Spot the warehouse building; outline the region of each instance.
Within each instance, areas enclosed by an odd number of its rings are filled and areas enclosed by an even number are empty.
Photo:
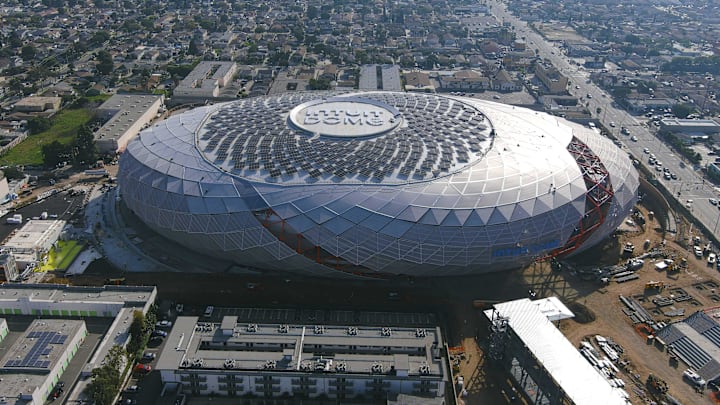
[[[69,387],[73,385],[70,380],[78,375],[65,376],[65,372],[88,333],[85,318],[114,318],[106,333],[101,337],[90,358],[81,368],[80,376],[89,377],[92,370],[101,365],[110,349],[116,345],[125,346],[130,338],[129,330],[135,310],[147,313],[156,298],[157,290],[153,287],[114,286],[96,287],[80,287],[51,284],[6,284],[0,284],[0,313],[8,318],[15,316],[31,316],[35,318],[29,326],[21,332],[9,329],[6,319],[0,318],[0,352],[5,353],[0,362],[0,372],[2,379],[0,386],[0,396],[7,404],[42,405],[50,398],[59,381],[64,380]],[[10,332],[20,336],[8,344],[4,339]],[[82,380],[78,384],[80,391],[89,380]]]
[[[128,142],[138,134],[146,125],[150,123],[163,108],[164,95],[136,94],[116,94],[102,104],[97,110],[97,114],[107,121],[94,135],[97,148],[100,153],[118,153],[124,150]]]

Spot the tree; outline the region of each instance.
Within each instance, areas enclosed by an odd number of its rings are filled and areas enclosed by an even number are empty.
[[[308,90],[327,90],[331,89],[331,85],[330,80],[323,78],[319,78],[317,79],[310,79],[308,85]]]
[[[694,111],[694,107],[691,105],[683,103],[673,105],[671,110],[672,112],[676,117],[684,119]]]
[[[189,45],[188,52],[189,55],[199,55],[200,52],[198,47],[195,41],[191,41]]]
[[[21,49],[21,57],[25,60],[31,60],[35,58],[36,54],[36,50],[33,46],[28,44],[28,45],[23,46]]]
[[[57,166],[61,162],[66,160],[69,153],[69,148],[57,141],[52,142],[42,146],[41,151],[43,158],[43,162],[46,167],[53,168]]]
[[[120,371],[125,363],[125,354],[123,348],[118,345],[114,345],[109,351],[105,358],[102,366],[92,370],[92,380],[87,388],[90,396],[96,404],[103,405],[111,405],[120,387],[121,381],[121,375]]]
[[[96,56],[97,61],[96,70],[102,75],[108,75],[112,73],[114,66],[113,62],[112,57],[108,51],[104,50],[100,50]]]
[[[146,321],[145,317],[142,311],[137,310],[133,312],[133,320],[129,328],[130,340],[127,347],[127,351],[130,356],[134,355],[144,347],[147,334]]]
[[[27,127],[31,135],[33,135],[44,131],[50,128],[52,124],[51,120],[45,117],[32,117],[28,122]]]
[[[2,170],[2,173],[3,171],[5,177],[9,180],[17,179],[21,179],[25,176],[23,172],[19,170],[17,166],[11,166]]]
[[[87,164],[95,161],[97,156],[93,131],[86,125],[82,125],[78,131],[73,144],[74,158],[75,163],[83,164],[83,162]]]

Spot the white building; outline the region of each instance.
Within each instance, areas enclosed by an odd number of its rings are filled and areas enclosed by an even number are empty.
[[[29,220],[21,228],[8,239],[2,247],[5,251],[10,253],[14,256],[18,266],[22,268],[31,263],[37,263],[42,261],[53,245],[59,238],[67,221],[59,220]]]
[[[156,116],[163,106],[164,95],[115,94],[98,108],[97,113],[108,121],[95,133],[96,145],[100,153],[118,153],[124,151],[127,144],[134,137]]]
[[[364,65],[360,67],[359,90],[369,90],[402,91],[402,83],[400,75],[400,70],[398,65]]]
[[[3,404],[24,404],[40,405],[45,403],[59,380],[68,364],[78,350],[87,335],[87,329],[83,320],[35,319],[21,336],[10,347],[0,361],[0,373],[2,373],[2,382],[0,386],[0,395],[3,399]]]
[[[124,347],[130,340],[129,330],[135,310],[146,314],[156,299],[157,290],[153,287],[117,286],[93,287],[80,287],[51,284],[28,284],[6,283],[0,285],[0,313],[6,316],[23,315],[37,318],[16,342],[9,349],[0,361],[0,371],[2,378],[0,385],[0,398],[5,398],[3,404],[43,404],[58,382],[87,333],[84,321],[69,318],[115,318],[95,349],[90,359],[83,367],[81,375],[88,377],[93,369],[100,366],[111,348],[116,345]],[[7,324],[4,319],[0,319],[0,342],[8,332]],[[81,391],[90,380],[79,381],[75,389]],[[37,346],[44,336],[49,337],[49,342],[44,347]],[[31,362],[30,355],[40,352],[40,357]],[[68,386],[74,385],[65,378]]]
[[[155,366],[160,372],[163,383],[170,387],[180,385],[183,392],[193,395],[254,396],[269,398],[310,398],[325,397],[340,400],[362,398],[375,401],[403,394],[432,398],[442,398],[450,378],[444,351],[444,342],[439,328],[419,328],[282,324],[238,324],[236,316],[225,316],[220,324],[199,321],[197,317],[178,317]]]
[[[218,97],[222,88],[228,86],[232,81],[233,77],[237,71],[237,66],[235,62],[202,61],[178,85],[173,92],[174,98],[189,99],[209,99]]]

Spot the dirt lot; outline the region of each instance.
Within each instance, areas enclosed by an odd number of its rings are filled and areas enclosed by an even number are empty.
[[[671,322],[680,320],[696,311],[718,306],[720,297],[714,293],[719,281],[718,273],[713,267],[709,267],[704,259],[698,259],[687,249],[669,239],[663,240],[662,235],[653,228],[653,223],[649,222],[644,229],[638,226],[619,237],[612,250],[604,250],[607,263],[619,259],[623,244],[629,241],[637,247],[634,256],[644,252],[643,246],[646,240],[650,240],[650,245],[661,250],[678,262],[684,257],[688,260],[688,267],[677,272],[656,271],[654,265],[663,258],[646,258],[642,269],[637,272],[639,279],[623,283],[610,282],[607,286],[598,287],[597,283],[580,280],[577,276],[564,274],[564,278],[551,282],[552,274],[541,270],[527,273],[529,283],[538,280],[547,289],[550,281],[555,291],[561,291],[566,302],[573,300],[589,309],[595,317],[594,321],[583,323],[568,320],[561,324],[561,329],[571,342],[579,345],[580,341],[598,334],[612,339],[624,349],[624,357],[629,363],[627,370],[622,377],[627,384],[625,388],[631,395],[634,403],[650,403],[653,392],[647,388],[645,383],[650,372],[668,382],[669,393],[683,403],[716,403],[714,392],[707,390],[700,394],[688,383],[682,379],[682,372],[688,367],[681,363],[671,361],[668,354],[649,342],[641,327],[634,326],[632,320],[623,312],[624,304],[619,300],[619,296],[634,297],[653,315],[656,322]],[[660,296],[677,298],[690,295],[688,299],[662,307],[654,303]],[[663,290],[645,288],[646,282],[661,281],[665,285]],[[545,277],[548,282],[542,283],[541,277]],[[665,315],[669,311],[673,316]]]

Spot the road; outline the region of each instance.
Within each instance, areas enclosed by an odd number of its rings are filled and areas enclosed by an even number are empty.
[[[527,23],[513,16],[502,2],[490,1],[491,11],[498,21],[512,24],[519,37],[525,37],[530,47],[538,50],[539,56],[550,61],[556,68],[569,77],[571,94],[588,103],[588,108],[604,126],[616,135],[620,133],[622,125],[628,128],[630,134],[616,136],[623,142],[623,147],[644,165],[648,165],[647,155],[642,151],[646,148],[673,173],[677,174],[678,180],[667,180],[650,165],[650,170],[658,174],[657,178],[681,203],[686,205],[694,217],[715,235],[718,235],[720,220],[720,208],[710,203],[710,199],[718,199],[718,194],[712,184],[705,180],[703,172],[685,161],[656,137],[634,116],[621,109],[615,108],[612,97],[589,80],[590,74],[583,68],[572,63],[563,53],[560,47],[548,41],[529,27]],[[597,108],[601,108],[600,114],[596,114]],[[681,239],[687,235],[677,235]],[[611,122],[615,123],[615,127],[611,126]]]

